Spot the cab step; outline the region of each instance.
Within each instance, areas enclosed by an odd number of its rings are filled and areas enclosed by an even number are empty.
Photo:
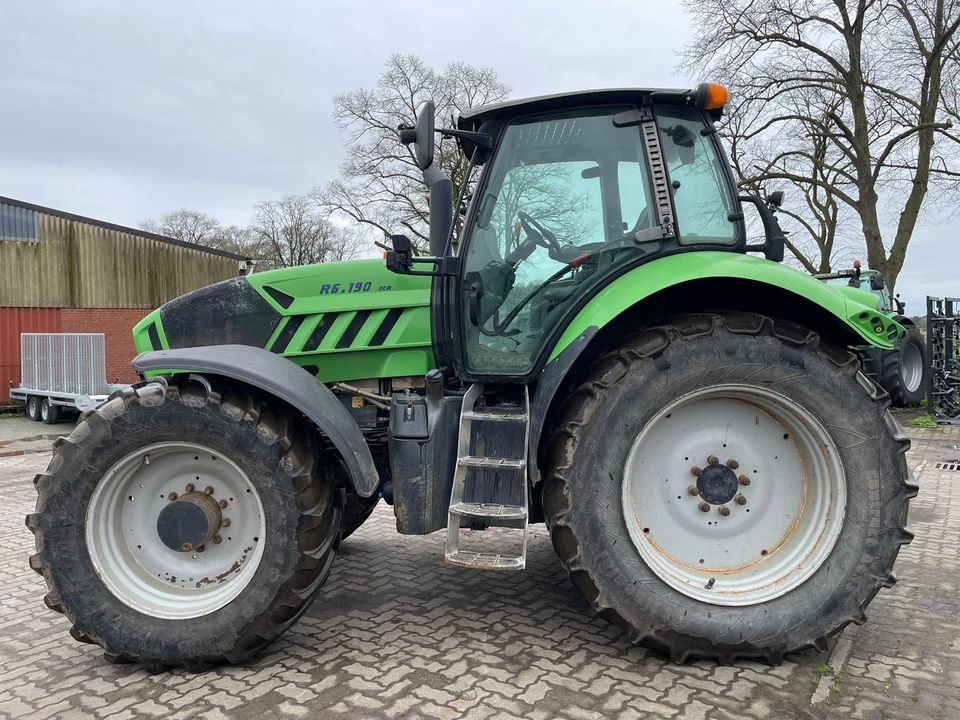
[[[449,510],[451,514],[459,515],[464,517],[479,518],[522,519],[527,518],[527,508],[513,505],[461,502],[450,506]]]
[[[461,413],[457,459],[449,506],[445,558],[447,564],[484,569],[525,569],[528,533],[528,484],[526,459],[529,442],[529,394],[524,386],[522,401],[496,405],[478,405],[485,401],[483,384],[476,383],[465,394]],[[520,535],[518,551],[514,554],[461,548],[461,526],[465,520],[471,525],[478,522],[489,527],[504,527],[511,534]],[[495,445],[498,428],[508,432],[510,438],[516,438],[518,424],[522,425],[522,457],[505,457],[475,453],[472,449],[475,437],[488,433],[487,438]],[[476,477],[477,473],[485,473],[486,486]],[[500,497],[476,498],[478,494],[495,494]],[[475,434],[474,421],[481,423],[483,427]]]
[[[521,570],[525,568],[525,557],[509,556],[500,554],[475,552],[458,550],[452,553],[447,553],[445,559],[448,564],[465,567],[487,569],[498,569]]]

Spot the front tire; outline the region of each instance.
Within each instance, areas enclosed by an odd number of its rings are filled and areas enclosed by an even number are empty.
[[[621,626],[633,641],[668,653],[675,661],[706,657],[725,663],[748,657],[778,664],[786,653],[808,648],[827,649],[829,639],[850,622],[863,622],[864,609],[880,588],[894,584],[893,564],[901,545],[913,538],[906,526],[908,501],[917,493],[904,460],[909,441],[889,413],[887,398],[862,373],[855,355],[832,347],[804,328],[750,313],[689,315],[641,332],[593,365],[562,408],[550,448],[551,467],[543,491],[544,512],[554,545],[573,581],[601,614]]]
[[[70,618],[74,639],[102,645],[109,660],[141,662],[152,670],[181,665],[196,671],[222,661],[241,662],[265,647],[298,619],[318,593],[329,572],[339,542],[341,510],[333,481],[336,464],[321,454],[312,434],[298,426],[278,409],[238,388],[209,386],[208,382],[178,379],[169,383],[155,381],[123,391],[83,417],[69,437],[58,440],[48,470],[37,477],[37,511],[26,519],[36,537],[37,554],[29,561],[50,587],[45,604]]]

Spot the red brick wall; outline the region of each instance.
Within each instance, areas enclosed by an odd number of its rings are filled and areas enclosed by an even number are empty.
[[[105,333],[106,381],[113,382],[118,378],[121,383],[131,383],[138,380],[129,363],[136,354],[131,331],[135,324],[152,310],[148,308],[118,309],[98,308],[62,308],[60,312],[60,331],[67,333]]]

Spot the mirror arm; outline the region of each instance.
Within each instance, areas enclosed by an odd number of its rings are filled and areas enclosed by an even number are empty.
[[[745,245],[745,252],[763,252],[767,259],[777,262],[781,262],[784,256],[785,236],[776,217],[764,200],[758,196],[750,195],[742,195],[737,198],[742,202],[749,202],[757,208],[764,230],[765,242],[757,245]]]

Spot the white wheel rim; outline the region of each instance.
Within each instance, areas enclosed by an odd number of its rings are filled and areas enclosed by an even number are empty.
[[[198,444],[181,442],[162,442],[140,448],[115,463],[102,477],[90,498],[85,517],[85,535],[88,552],[98,575],[110,592],[131,608],[159,619],[185,619],[209,614],[227,605],[247,586],[261,562],[266,534],[264,511],[257,489],[235,463],[214,449]],[[192,484],[194,493],[213,488],[212,499],[227,502],[221,513],[224,520],[214,538],[203,544],[203,550],[177,551],[162,543],[156,523],[163,508],[171,503],[171,492],[178,497],[187,494]]]
[[[716,605],[741,606],[766,602],[787,593],[809,578],[826,561],[842,529],[846,499],[846,479],[836,443],[820,422],[797,402],[768,388],[742,384],[724,384],[698,390],[672,401],[645,425],[634,442],[625,465],[622,487],[623,512],[630,537],[647,566],[667,585],[689,597]],[[729,495],[731,473],[736,495],[723,502]],[[713,455],[719,461],[712,467],[707,460]],[[716,485],[697,487],[707,479]],[[694,467],[704,472],[694,476]]]
[[[921,385],[923,374],[923,359],[919,348],[914,343],[909,343],[904,345],[901,351],[901,373],[905,388],[910,392],[916,391]]]
[[[42,420],[46,421],[49,417],[49,405],[45,402],[40,403],[40,416]]]

